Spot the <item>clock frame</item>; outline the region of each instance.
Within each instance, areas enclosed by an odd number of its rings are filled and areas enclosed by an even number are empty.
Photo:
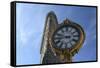
[[[58,25],[58,26],[54,31],[51,36],[50,41],[51,44],[54,51],[55,51],[56,55],[60,57],[61,60],[66,60],[64,61],[71,62],[72,60],[72,56],[74,56],[77,52],[78,54],[79,49],[81,48],[83,43],[85,39],[85,33],[82,27],[78,24],[67,19],[63,21],[64,22]],[[75,28],[77,31],[79,35],[79,39],[77,41],[75,45],[70,48],[60,48],[56,47],[56,45],[54,41],[54,37],[59,30],[65,27],[67,28],[70,27]]]

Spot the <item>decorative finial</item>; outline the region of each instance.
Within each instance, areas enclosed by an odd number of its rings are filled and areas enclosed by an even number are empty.
[[[69,24],[70,22],[67,18],[64,20],[64,24]]]

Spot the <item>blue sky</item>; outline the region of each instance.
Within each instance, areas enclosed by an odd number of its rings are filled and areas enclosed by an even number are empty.
[[[16,17],[16,27],[17,25],[16,30],[17,31],[16,38],[17,38],[16,41],[16,47],[17,61],[17,65],[34,64],[40,64],[40,50],[42,38],[44,27],[46,16],[50,11],[54,11],[57,16],[58,22],[60,23],[67,18],[77,23],[82,26],[85,32],[86,36],[85,41],[83,45],[78,54],[76,54],[73,58],[73,62],[82,61],[87,61],[96,60],[96,8],[92,7],[83,7],[69,6],[53,5],[49,5],[35,4],[21,3],[17,3],[16,10],[17,8],[16,12],[17,16]]]

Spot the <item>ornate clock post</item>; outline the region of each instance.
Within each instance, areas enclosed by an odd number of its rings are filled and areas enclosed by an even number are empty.
[[[81,26],[66,19],[63,23],[59,24],[58,28],[56,29],[52,35],[51,40],[51,42],[56,54],[58,54],[59,57],[62,62],[72,62],[72,58],[78,51],[82,45],[82,44],[84,41],[85,35],[83,30]]]
[[[67,19],[65,20],[60,24],[58,24],[56,15],[52,12],[50,12],[47,16],[45,28],[44,33],[43,39],[41,50],[42,60],[41,60],[43,64],[54,63],[68,63],[72,62],[72,58],[77,52],[78,54],[78,52],[82,45],[84,41],[85,37],[84,31],[81,26]],[[45,50],[44,52],[43,54],[43,50]],[[45,44],[43,44],[43,43],[47,43]]]

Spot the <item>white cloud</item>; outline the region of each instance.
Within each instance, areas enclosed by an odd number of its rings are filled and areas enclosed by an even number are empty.
[[[32,31],[25,31],[24,29],[20,29],[19,33],[20,32],[19,34],[20,38],[21,39],[19,39],[23,45],[29,42],[27,41],[29,40],[33,33]]]

